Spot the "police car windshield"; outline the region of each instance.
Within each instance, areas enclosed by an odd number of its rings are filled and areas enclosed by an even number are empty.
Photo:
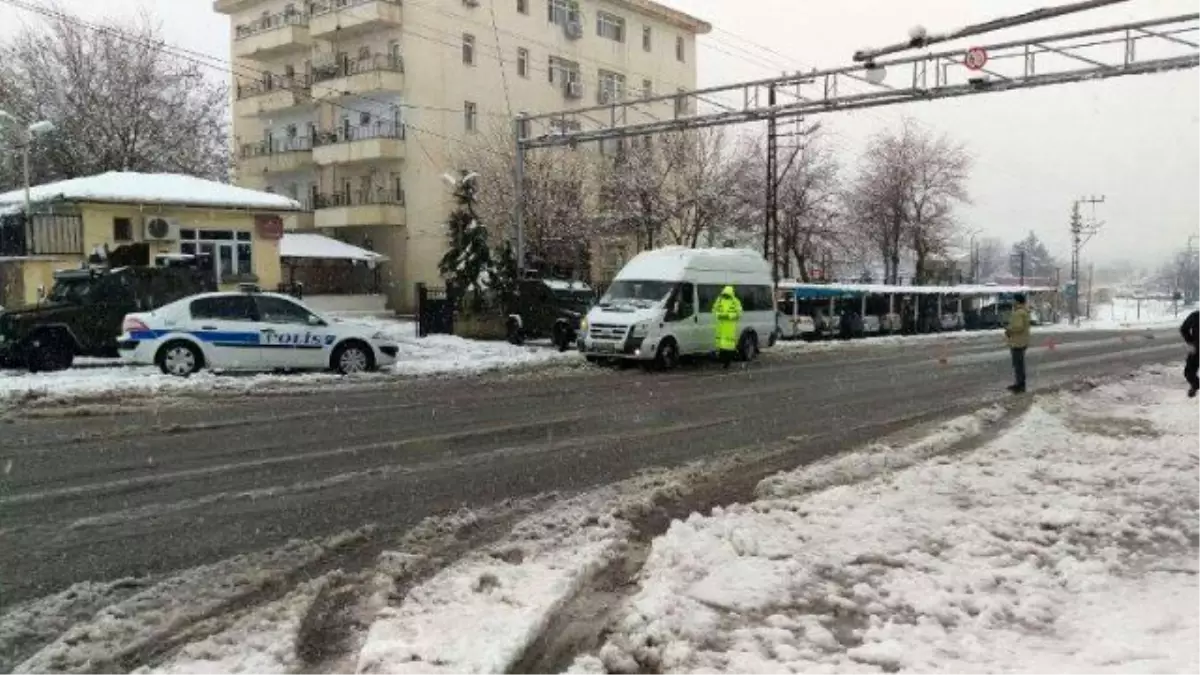
[[[603,307],[608,307],[628,305],[640,308],[649,308],[664,302],[675,286],[674,282],[651,280],[622,280],[613,282],[599,303]]]
[[[74,304],[81,304],[85,302],[93,290],[92,280],[84,278],[57,280],[48,297],[50,301]]]

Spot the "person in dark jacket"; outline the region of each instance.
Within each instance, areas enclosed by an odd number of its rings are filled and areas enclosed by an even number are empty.
[[[1031,324],[1029,312],[1026,306],[1026,298],[1024,294],[1018,292],[1014,297],[1014,306],[1005,332],[1006,340],[1010,349],[1015,381],[1008,389],[1011,393],[1024,393],[1026,389],[1025,355],[1030,342],[1030,328]]]
[[[1200,355],[1198,355],[1198,336],[1200,336],[1200,311],[1194,310],[1186,317],[1179,330],[1187,346],[1188,351],[1185,364],[1184,375],[1189,385],[1188,397],[1195,397],[1200,387],[1200,377],[1198,377],[1198,368],[1200,368]]]

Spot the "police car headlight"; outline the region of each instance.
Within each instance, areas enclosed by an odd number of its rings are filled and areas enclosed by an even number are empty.
[[[640,323],[634,325],[631,331],[630,337],[634,338],[645,337],[648,332],[648,323]]]

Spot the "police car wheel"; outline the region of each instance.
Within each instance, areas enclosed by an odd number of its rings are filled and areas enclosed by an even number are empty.
[[[160,351],[158,361],[160,368],[164,374],[182,377],[187,377],[201,369],[203,363],[203,356],[195,346],[183,341],[177,341],[166,344]]]
[[[356,342],[340,345],[333,356],[334,369],[339,373],[344,375],[370,371],[374,369],[374,358],[367,347]]]

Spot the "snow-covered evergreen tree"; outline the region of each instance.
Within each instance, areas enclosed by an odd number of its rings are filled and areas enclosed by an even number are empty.
[[[476,174],[463,171],[460,177],[453,180],[455,189],[454,194],[457,206],[450,215],[447,224],[449,247],[439,264],[439,269],[449,289],[460,304],[469,298],[473,309],[481,309],[484,303],[484,294],[491,281],[493,266],[486,228],[480,223],[475,210],[476,188]]]
[[[516,293],[519,271],[516,256],[510,241],[506,240],[494,251],[495,268],[493,274],[492,289],[501,307],[507,312]]]

